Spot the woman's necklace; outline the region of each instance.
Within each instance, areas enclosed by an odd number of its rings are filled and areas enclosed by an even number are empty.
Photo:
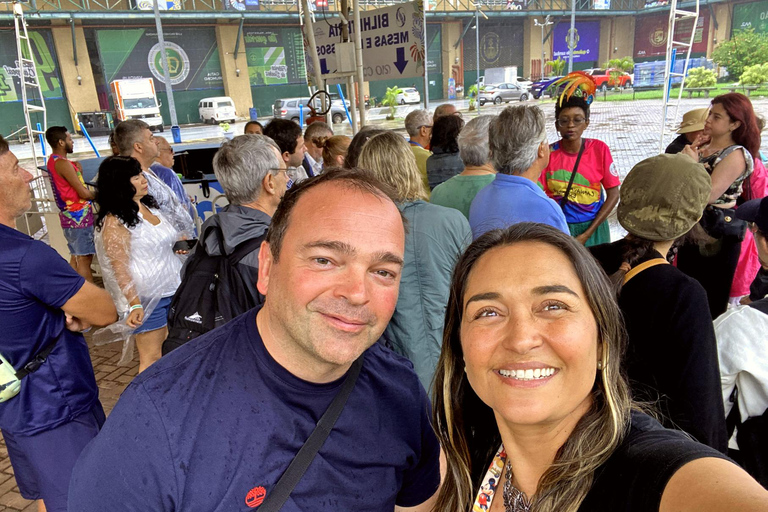
[[[506,464],[506,480],[504,486],[503,493],[505,512],[529,512],[531,508],[532,504],[524,493],[512,485],[512,472],[511,463],[508,457]]]

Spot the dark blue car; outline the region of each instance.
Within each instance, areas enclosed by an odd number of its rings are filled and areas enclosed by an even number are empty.
[[[562,76],[554,76],[556,77],[551,77],[541,80],[535,82],[528,88],[533,98],[538,99],[546,92],[550,97],[554,95],[551,90],[549,92],[541,90],[548,84],[555,80],[562,78]]]

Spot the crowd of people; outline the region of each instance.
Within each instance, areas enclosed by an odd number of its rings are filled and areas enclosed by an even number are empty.
[[[746,97],[735,92],[716,97],[709,108],[688,112],[667,152],[636,163],[622,183],[607,144],[584,136],[590,122],[591,89],[583,87],[557,99],[554,111],[559,141],[548,143],[544,111],[526,103],[466,121],[452,104],[410,112],[404,121],[407,139],[394,131],[365,127],[352,138],[334,134],[330,125],[315,121],[304,130],[289,119],[247,123],[244,134],[222,144],[212,166],[229,204],[194,228],[190,200],[174,170],[173,147],[141,121],[122,121],[112,135],[114,155],[102,161],[94,187],[86,186],[66,127],[49,127],[46,137],[53,150],[47,166],[72,259],[68,263],[47,246],[15,230],[16,221],[31,205],[30,176],[0,137],[0,324],[6,334],[0,335],[0,425],[21,495],[49,511],[395,510],[413,512],[768,511],[768,369],[768,200],[760,144],[761,122]],[[106,421],[83,333],[95,326],[136,342],[140,369]],[[627,236],[611,242],[607,218],[614,211]],[[94,254],[101,270],[104,289],[92,283]]]

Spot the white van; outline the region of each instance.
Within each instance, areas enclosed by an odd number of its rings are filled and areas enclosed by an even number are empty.
[[[230,97],[224,96],[222,97],[213,97],[201,99],[199,103],[199,114],[201,122],[206,123],[217,124],[223,122],[235,123],[236,118],[234,102]]]

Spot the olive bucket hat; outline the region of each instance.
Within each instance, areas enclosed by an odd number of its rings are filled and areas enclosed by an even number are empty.
[[[703,165],[695,162],[685,154],[662,154],[639,162],[627,175],[620,189],[620,202],[617,212],[618,221],[629,233],[653,241],[663,241],[674,240],[686,233],[698,222],[708,202],[711,190],[711,179]]]

